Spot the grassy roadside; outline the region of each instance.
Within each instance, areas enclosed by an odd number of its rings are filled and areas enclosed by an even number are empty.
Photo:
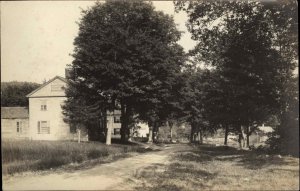
[[[28,171],[34,171],[45,170],[59,167],[64,165],[71,164],[80,164],[86,161],[94,160],[94,162],[106,158],[110,157],[110,161],[115,158],[125,157],[128,153],[135,152],[144,152],[147,150],[136,144],[120,145],[122,144],[113,144],[107,147],[105,144],[96,142],[86,142],[82,143],[72,142],[46,141],[2,141],[2,173],[3,175],[16,173]]]
[[[147,168],[136,174],[135,178],[141,182],[140,186],[136,187],[137,190],[149,191],[156,190],[162,191],[201,190],[299,190],[299,158],[284,156],[259,154],[252,151],[244,151],[229,147],[207,145],[203,145],[187,151],[183,151],[175,153],[170,164],[166,165],[154,165]]]

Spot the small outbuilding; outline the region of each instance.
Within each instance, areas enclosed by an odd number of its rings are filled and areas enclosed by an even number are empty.
[[[4,139],[29,139],[30,135],[29,132],[29,115],[28,108],[24,107],[1,107],[1,138]]]

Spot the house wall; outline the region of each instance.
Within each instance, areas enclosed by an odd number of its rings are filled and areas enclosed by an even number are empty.
[[[63,116],[61,107],[64,103],[67,98],[65,94],[64,87],[66,87],[66,81],[62,78],[56,77],[38,89],[28,95],[29,99],[29,122],[30,132],[29,132],[31,140],[74,140],[78,139],[78,133],[70,133],[70,126],[63,121],[64,116]],[[38,134],[38,121],[48,121],[50,128],[50,133],[44,134]],[[112,137],[120,138],[120,133],[121,123],[116,121],[112,119],[108,119],[107,123],[113,120]],[[88,140],[87,131],[83,130],[81,133],[81,139]],[[121,113],[119,110],[115,110],[113,113],[115,117],[120,117]],[[41,105],[46,105],[47,109],[45,110],[42,109]],[[146,128],[141,133],[146,137]]]
[[[30,123],[29,121],[30,129],[30,135],[32,140],[68,140],[73,138],[74,137],[72,133],[70,133],[70,128],[68,124],[63,121],[63,117],[61,105],[63,104],[66,99],[66,97],[43,97],[39,98],[37,97],[35,98],[29,98],[29,115]],[[50,133],[48,134],[38,134],[38,121],[49,121],[50,129]],[[44,104],[48,105],[47,106],[47,110],[46,111],[42,111],[40,106]]]
[[[141,127],[139,128],[138,128],[134,136],[139,137],[147,137],[147,136],[149,133],[149,126],[145,123],[141,123],[141,122],[136,125],[137,126]]]
[[[65,95],[65,91],[62,89],[61,88],[55,91],[52,90],[53,86],[62,87],[66,87],[66,83],[59,79],[55,79],[50,83],[40,89],[31,95],[30,98],[35,97],[47,97],[56,96],[60,96],[64,97]]]
[[[25,119],[1,119],[1,135],[2,139],[29,139],[30,135],[29,134],[29,119],[27,118]],[[17,122],[19,122],[19,128],[22,129],[17,132]]]

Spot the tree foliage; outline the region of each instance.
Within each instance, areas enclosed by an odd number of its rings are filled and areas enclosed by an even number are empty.
[[[189,17],[187,25],[193,39],[198,42],[194,50],[190,52],[198,62],[202,62],[214,68],[217,75],[214,81],[216,85],[215,89],[211,89],[209,98],[211,105],[207,109],[210,116],[210,120],[224,125],[229,124],[236,126],[241,136],[242,132],[241,126],[247,126],[248,135],[251,131],[248,127],[260,124],[267,120],[270,115],[282,112],[282,104],[285,105],[283,99],[287,81],[292,78],[292,73],[296,66],[297,62],[295,61],[297,42],[295,32],[298,21],[297,16],[296,2],[290,1],[282,1],[273,3],[253,1],[248,2],[244,1],[181,1],[175,2],[177,9],[186,11]]]
[[[29,82],[18,82],[14,81],[12,82],[1,82],[1,106],[4,107],[8,107],[19,106],[28,107],[28,98],[25,96],[40,86],[40,84]]]
[[[141,113],[139,107],[143,106],[146,112],[155,111],[156,114],[159,109],[156,107],[162,107],[163,97],[167,98],[170,89],[174,80],[174,74],[180,72],[180,66],[182,62],[183,49],[176,42],[180,37],[180,33],[176,28],[173,18],[161,12],[155,10],[151,3],[139,1],[108,1],[104,3],[98,2],[93,6],[82,12],[82,17],[79,23],[79,33],[74,42],[75,48],[73,55],[74,60],[71,66],[75,72],[75,79],[73,84],[74,92],[70,91],[70,99],[77,99],[71,94],[78,94],[78,102],[84,105],[99,103],[103,109],[116,109],[119,104],[121,111],[121,135],[123,140],[128,139],[129,129],[134,120],[133,119],[134,113]],[[72,113],[71,108],[67,111]],[[108,104],[109,100],[112,104]]]

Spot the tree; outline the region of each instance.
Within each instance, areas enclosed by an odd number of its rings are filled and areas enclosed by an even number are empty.
[[[210,71],[208,70],[192,67],[184,71],[183,78],[186,80],[181,80],[186,82],[181,91],[181,96],[178,97],[183,108],[183,112],[184,120],[190,124],[191,128],[191,132],[190,141],[195,142],[197,138],[201,145],[203,142],[203,134],[209,132],[213,132],[214,130],[210,124],[207,117],[208,117],[205,106],[205,102],[207,99],[207,88],[210,84]]]
[[[74,76],[77,74],[73,71],[70,78],[69,76],[68,81],[67,87],[65,90],[67,99],[62,107],[64,116],[64,121],[70,124],[70,126],[74,128],[78,133],[79,135],[82,130],[84,126],[88,131],[89,140],[94,141],[99,141],[103,140],[103,136],[106,132],[106,111],[110,105],[104,99],[101,95],[97,95],[93,89],[89,88],[84,84],[80,83]]]
[[[297,1],[283,1],[265,5],[272,15],[273,20],[272,20],[274,35],[274,45],[277,49],[285,65],[282,66],[282,74],[277,81],[281,82],[277,92],[280,92],[280,109],[276,114],[280,124],[276,127],[274,132],[269,141],[271,148],[274,148],[274,151],[286,154],[291,154],[299,156],[299,90],[299,74],[294,75],[295,66],[299,67],[298,43],[298,5]]]
[[[217,72],[220,77],[218,81],[219,93],[212,97],[220,103],[216,108],[226,115],[228,120],[224,122],[223,117],[209,118],[214,122],[221,123],[221,126],[228,127],[228,125],[234,126],[239,135],[239,143],[244,139],[244,134],[248,137],[254,130],[257,125],[262,123],[267,120],[269,116],[277,112],[280,105],[280,98],[283,92],[279,90],[283,85],[283,81],[289,78],[285,73],[290,73],[295,67],[295,62],[288,61],[283,54],[282,44],[290,43],[289,39],[284,41],[280,40],[284,35],[277,34],[287,34],[286,30],[290,31],[289,21],[285,23],[283,17],[277,18],[278,10],[282,10],[284,6],[276,6],[261,2],[229,1],[209,1],[187,2],[181,1],[176,3],[178,9],[186,11],[189,17],[188,24],[188,29],[192,34],[193,39],[199,42],[191,54],[195,55],[195,59],[213,67]],[[287,46],[284,53],[290,55],[293,52]],[[246,132],[244,133],[242,126],[245,127]]]
[[[12,81],[14,82],[1,82],[1,106],[4,107],[10,107],[19,106],[28,107],[28,98],[25,96],[40,86],[40,84],[29,82],[18,82]]]
[[[285,94],[283,100],[283,104],[285,107],[281,114],[275,116],[278,121],[279,121],[279,125],[273,126],[275,127],[275,131],[271,133],[269,138],[267,142],[270,146],[270,151],[285,154],[291,154],[295,156],[299,156],[299,86],[298,81],[299,83],[298,77],[293,77],[288,83]]]
[[[165,87],[169,85],[169,79],[172,74],[180,70],[179,61],[181,56],[175,54],[183,49],[176,42],[180,37],[180,33],[176,28],[173,18],[159,11],[155,11],[153,6],[149,3],[138,1],[108,1],[104,3],[98,2],[90,8],[82,12],[83,15],[79,23],[79,33],[74,42],[75,48],[73,55],[74,60],[71,66],[76,72],[76,86],[74,86],[76,92],[84,97],[81,98],[87,101],[82,104],[101,103],[105,109],[116,109],[117,105],[120,105],[121,115],[121,140],[126,141],[129,137],[129,130],[133,125],[135,113],[140,110],[135,107],[147,104],[151,105],[157,103],[157,96],[164,93]],[[91,97],[95,97],[93,101],[89,100]],[[112,104],[107,104],[110,99]],[[153,108],[149,107],[148,111]]]

